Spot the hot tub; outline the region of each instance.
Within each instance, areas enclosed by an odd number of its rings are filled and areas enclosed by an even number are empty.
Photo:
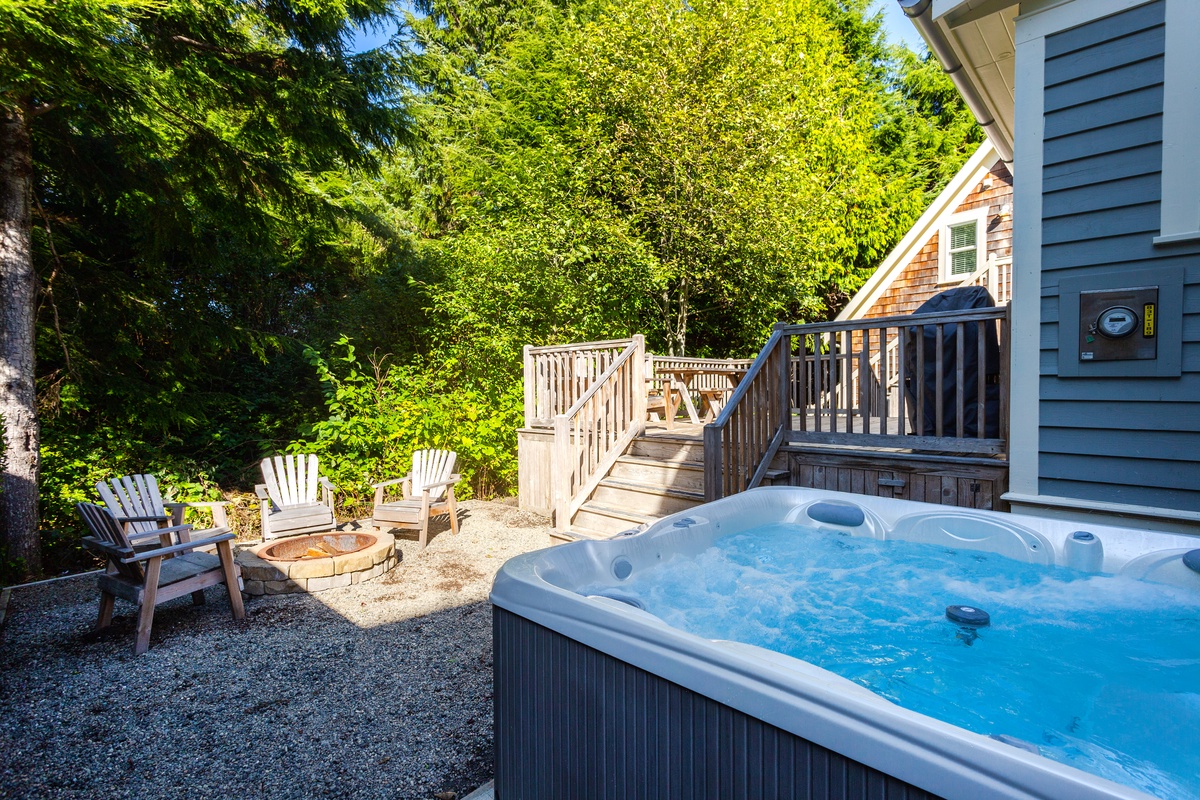
[[[601,542],[580,542],[515,558],[503,566],[493,586],[494,630],[496,788],[502,798],[891,798],[1147,798],[1144,792],[1039,755],[1039,742],[973,732],[897,705],[859,684],[810,663],[749,644],[706,638],[671,626],[639,607],[645,604],[624,589],[641,573],[676,556],[696,558],[720,539],[781,522],[798,523],[828,536],[932,545],[1033,564],[1066,566],[1085,572],[1126,575],[1200,598],[1200,578],[1180,557],[1200,544],[1195,537],[958,509],[833,492],[779,487],[755,490],[665,518],[643,532]],[[1185,668],[1196,670],[1196,688],[1180,702],[1200,705],[1200,642]]]

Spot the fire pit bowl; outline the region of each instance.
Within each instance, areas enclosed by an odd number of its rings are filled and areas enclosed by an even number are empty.
[[[303,536],[287,539],[273,544],[258,553],[259,557],[269,561],[295,561],[314,558],[330,558],[362,550],[376,543],[377,536],[369,534],[343,533],[332,533]]]
[[[280,594],[305,591],[314,592],[356,584],[380,576],[395,567],[398,562],[394,536],[386,533],[361,533],[335,531],[330,533],[302,536],[268,542],[240,552],[236,558],[241,567],[245,590],[249,595]]]

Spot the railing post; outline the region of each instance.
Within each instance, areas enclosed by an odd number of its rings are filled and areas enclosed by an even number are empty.
[[[555,488],[554,492],[555,508],[555,530],[562,532],[568,531],[570,525],[569,510],[572,493],[571,485],[577,466],[573,457],[569,420],[566,414],[560,414],[554,418],[554,439],[551,469]]]
[[[786,443],[790,430],[792,413],[791,398],[791,336],[787,331],[787,323],[777,322],[774,328],[782,333],[778,346],[781,354],[780,361],[779,417],[777,421],[778,425],[783,427],[784,433],[784,442]]]
[[[536,394],[536,375],[531,345],[524,345],[523,351],[524,424],[526,428],[532,427],[532,423],[536,416],[535,402]]]
[[[723,495],[723,475],[722,428],[714,423],[710,423],[705,426],[703,436],[704,464],[704,489],[706,502],[710,502],[720,499]]]
[[[633,410],[635,426],[644,428],[647,415],[647,381],[651,376],[646,375],[646,355],[644,335],[636,333],[633,337],[635,347],[634,362],[632,366],[633,384]]]

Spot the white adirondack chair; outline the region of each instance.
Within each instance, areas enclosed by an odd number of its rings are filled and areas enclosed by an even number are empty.
[[[431,516],[448,512],[452,532],[458,534],[458,522],[453,487],[462,477],[453,472],[456,460],[456,452],[444,450],[418,450],[413,455],[412,473],[403,477],[374,484],[375,493],[373,513],[373,526],[378,529],[397,527],[419,530],[419,540],[422,550],[427,546],[429,520]],[[403,499],[386,501],[386,488],[401,483]]]
[[[153,474],[134,474],[95,483],[96,489],[105,505],[128,535],[140,535],[170,527],[173,531],[160,533],[160,545],[166,547],[172,544],[172,533],[177,534],[179,543],[189,541],[193,526],[184,524],[185,511],[190,508],[208,508],[213,515],[214,531],[221,532],[229,530],[225,501],[205,502],[164,502],[157,480]]]
[[[325,532],[333,530],[335,526],[333,503],[334,486],[327,478],[318,475],[318,460],[316,454],[279,456],[265,459],[260,464],[265,483],[256,485],[255,490],[260,502],[262,537],[266,540],[284,536]],[[317,499],[317,489],[321,489],[321,501]]]

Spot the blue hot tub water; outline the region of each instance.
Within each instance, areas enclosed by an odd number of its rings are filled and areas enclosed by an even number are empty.
[[[1040,754],[1162,798],[1200,797],[1200,596],[1172,586],[1028,564],[987,553],[905,542],[852,537],[790,524],[777,524],[721,538],[697,557],[674,556],[619,583],[620,591],[672,626],[705,638],[752,644],[802,659],[868,688],[900,706],[979,733],[1034,746]],[[945,616],[952,603],[987,610],[992,624],[982,628],[957,625]],[[612,584],[581,588],[582,595],[612,593]]]

